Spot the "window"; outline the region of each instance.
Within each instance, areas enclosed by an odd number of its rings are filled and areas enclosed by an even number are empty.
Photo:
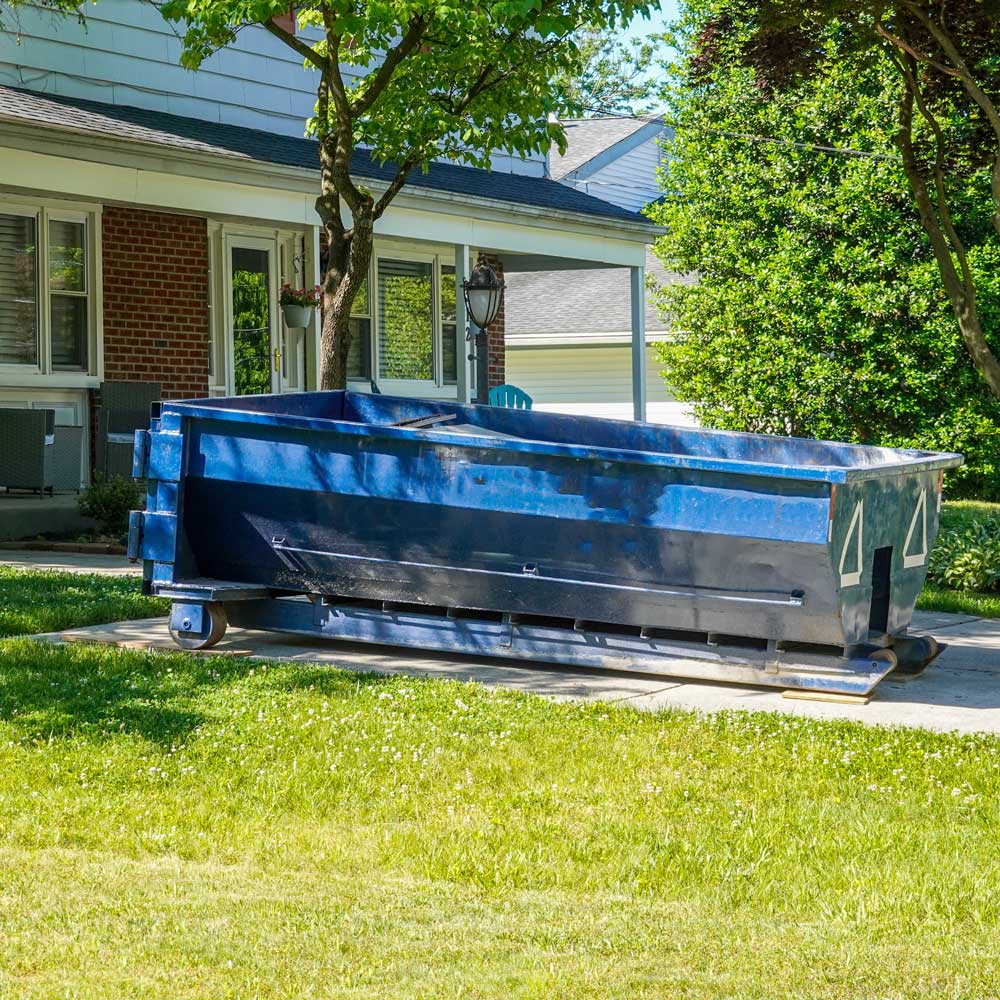
[[[455,267],[448,265],[441,265],[441,289],[440,293],[442,325],[442,379],[445,384],[452,385],[457,384],[457,364],[458,360],[456,314],[456,292]]]
[[[88,249],[89,224],[85,215],[77,218],[44,208],[34,210],[0,209],[0,364],[30,367],[40,371],[88,371],[90,362],[92,269]]]
[[[447,391],[433,392],[457,385],[464,344],[457,341],[455,268],[432,253],[410,253],[404,249],[388,251],[383,243],[374,256],[371,279],[363,284],[354,301],[350,320],[351,342],[348,356],[347,377],[352,382],[365,382],[374,379],[383,391],[448,395]]]
[[[49,279],[52,368],[85,370],[87,366],[88,320],[87,281],[85,225],[79,222],[70,222],[53,219],[49,222]]]
[[[36,221],[33,217],[4,214],[0,216],[0,364],[36,365],[38,361],[38,323],[36,241]]]
[[[430,381],[434,380],[434,361],[433,266],[430,262],[389,259],[378,259],[378,279],[379,377],[383,379]]]
[[[358,291],[352,306],[352,314],[349,321],[351,338],[347,362],[347,378],[354,380],[368,380],[372,379],[371,358],[371,323],[369,285],[367,278]]]

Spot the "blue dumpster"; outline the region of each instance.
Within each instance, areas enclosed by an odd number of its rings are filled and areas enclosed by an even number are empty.
[[[172,598],[171,633],[182,648],[206,648],[220,639],[228,625],[571,665],[863,694],[893,669],[920,670],[939,650],[934,640],[906,634],[937,529],[943,470],[962,463],[955,455],[626,422],[349,392],[319,392],[293,395],[236,397],[165,403],[149,429],[136,434],[134,474],[147,480],[147,510],[131,514],[129,555],[144,560],[144,589]]]

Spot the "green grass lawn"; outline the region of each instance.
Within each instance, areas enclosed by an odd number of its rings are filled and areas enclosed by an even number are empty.
[[[941,611],[980,617],[1000,618],[1000,592],[957,591],[931,584],[926,584],[918,599],[916,607],[920,610]]]
[[[137,579],[133,578],[37,571],[21,571],[0,565],[0,636],[31,634],[106,622],[163,615],[170,605],[166,600],[141,595]]]
[[[945,501],[941,506],[940,525],[942,530],[953,528],[989,517],[1000,515],[1000,504],[984,501],[977,501],[965,500],[963,501]]]
[[[758,715],[645,714],[622,706],[564,704],[458,683],[366,676],[326,669],[7,640],[0,647],[0,997],[282,998],[993,997],[1000,989],[1000,741]]]
[[[825,998],[996,997],[1000,990],[1000,739],[887,730],[766,715],[643,714],[623,706],[563,704],[456,683],[378,677],[304,666],[7,640],[0,642],[0,998],[432,998]],[[137,580],[0,571],[0,633],[12,634],[164,612],[164,602],[140,597]]]

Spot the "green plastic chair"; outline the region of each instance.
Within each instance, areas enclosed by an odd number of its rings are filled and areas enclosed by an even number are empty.
[[[509,384],[503,384],[492,388],[489,392],[489,402],[491,406],[528,410],[532,409],[532,398],[520,388]]]

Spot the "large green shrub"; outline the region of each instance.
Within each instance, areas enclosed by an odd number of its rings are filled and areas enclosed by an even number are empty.
[[[968,465],[948,477],[947,494],[1000,499],[1000,407],[966,354],[928,242],[913,211],[891,130],[900,80],[889,65],[839,48],[843,40],[830,31],[824,71],[789,93],[770,93],[734,59],[714,59],[711,76],[704,72],[705,23],[722,10],[739,19],[740,6],[729,0],[690,0],[675,44],[684,55],[671,73],[667,97],[676,127],[662,172],[666,197],[650,213],[670,230],[655,249],[668,269],[697,276],[696,283],[671,285],[659,297],[678,337],[659,348],[664,375],[678,397],[690,403],[707,426],[963,452]],[[984,328],[1000,330],[1000,257],[989,232],[977,229],[989,196],[989,171],[970,172],[955,216],[979,282]],[[834,155],[802,144],[868,151],[876,156]],[[957,116],[946,128],[961,129]]]

